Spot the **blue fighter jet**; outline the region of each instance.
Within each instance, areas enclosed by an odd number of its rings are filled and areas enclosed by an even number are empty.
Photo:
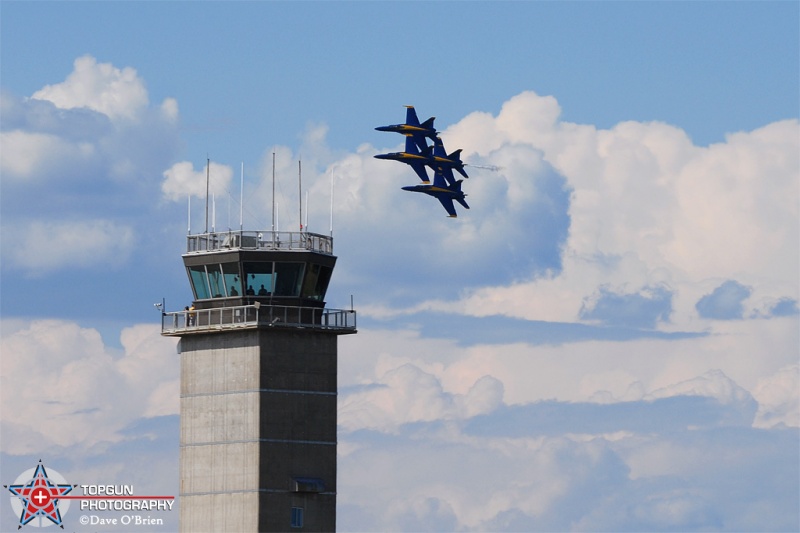
[[[426,138],[434,139],[437,133],[434,127],[434,123],[435,117],[431,117],[423,123],[420,123],[415,110],[414,106],[405,106],[407,109],[406,123],[379,127],[374,128],[379,131],[395,132],[413,136],[414,141],[421,150],[427,148]]]
[[[434,140],[433,151],[433,161],[428,163],[431,167],[444,171],[447,182],[451,185],[456,182],[452,172],[453,168],[466,178],[469,177],[464,169],[464,164],[460,158],[461,148],[448,155],[445,149],[441,138],[437,136]]]
[[[399,161],[410,165],[421,179],[423,183],[428,184],[430,183],[425,166],[433,162],[433,157],[431,151],[431,147],[427,147],[421,152],[411,134],[406,134],[406,144],[404,152],[397,152],[385,154],[379,154],[374,156],[375,158],[382,159]]]
[[[435,173],[433,185],[428,184],[402,187],[403,190],[414,192],[421,192],[437,198],[447,212],[449,217],[453,218],[457,217],[453,202],[454,199],[467,209],[470,209],[465,200],[466,194],[462,192],[461,188],[462,180],[459,180],[452,184],[446,183],[444,175],[438,171]]]

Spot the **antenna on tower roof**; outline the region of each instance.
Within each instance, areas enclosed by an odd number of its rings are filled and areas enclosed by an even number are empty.
[[[331,167],[330,188],[330,237],[333,238],[333,216],[334,194],[334,178],[333,167]]]
[[[299,208],[299,221],[300,231],[303,232],[303,219],[302,196],[302,181],[301,162],[302,161],[298,160],[298,182],[299,192],[298,196]]]
[[[209,206],[209,191],[210,169],[210,159],[207,155],[207,171],[206,176],[207,180],[206,195],[205,220],[205,233],[208,233],[208,228]]]
[[[275,225],[275,151],[272,154],[272,227],[273,237],[274,239]]]

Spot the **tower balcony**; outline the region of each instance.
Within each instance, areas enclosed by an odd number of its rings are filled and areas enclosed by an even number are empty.
[[[166,312],[162,314],[161,334],[167,336],[184,336],[188,334],[217,332],[225,330],[244,329],[292,328],[297,329],[318,330],[336,334],[349,334],[356,333],[356,311],[350,310],[274,305],[264,305],[259,302],[253,304],[236,306],[186,310],[174,312]]]
[[[230,251],[235,250],[260,251],[309,251],[329,255],[333,255],[333,237],[307,232],[248,231],[240,230],[229,230],[224,232],[215,232],[187,235],[187,254]]]

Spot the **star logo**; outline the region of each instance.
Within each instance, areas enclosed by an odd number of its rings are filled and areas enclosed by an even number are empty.
[[[20,518],[18,529],[30,523],[33,527],[44,527],[55,524],[63,529],[62,518],[62,510],[66,513],[70,503],[66,501],[59,506],[59,499],[69,493],[76,485],[67,484],[62,476],[52,469],[49,474],[40,460],[35,469],[28,470],[19,476],[14,484],[5,486],[14,495],[11,499],[12,508],[19,514]],[[50,521],[44,523],[43,518]],[[32,521],[38,517],[38,521]]]

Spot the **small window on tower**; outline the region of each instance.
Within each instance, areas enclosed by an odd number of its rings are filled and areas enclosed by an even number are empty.
[[[241,284],[239,280],[239,269],[237,263],[223,263],[222,267],[225,284],[227,291],[227,295],[233,297],[242,295],[242,291]]]
[[[304,509],[299,507],[292,507],[291,514],[291,528],[303,528],[303,513]]]
[[[205,267],[206,266],[200,265],[188,267],[190,277],[195,294],[195,298],[199,300],[210,298],[208,283]]]
[[[271,295],[274,291],[274,287],[273,262],[256,262],[254,263],[245,263],[244,266],[246,283],[245,286],[245,294],[251,296],[266,296]]]
[[[212,264],[207,266],[209,284],[211,289],[211,298],[220,298],[224,296],[225,290],[222,275],[219,264]]]

